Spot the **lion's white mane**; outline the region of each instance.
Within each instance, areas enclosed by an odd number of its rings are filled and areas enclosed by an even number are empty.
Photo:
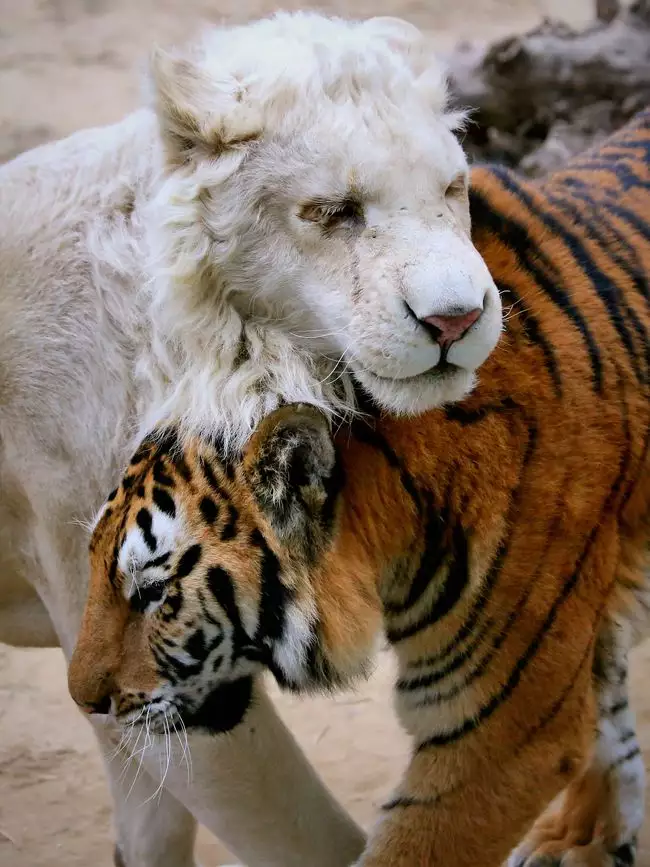
[[[142,212],[149,275],[143,287],[152,328],[151,353],[140,357],[140,372],[155,389],[142,426],[147,429],[171,417],[193,430],[213,431],[218,418],[225,444],[241,448],[261,417],[281,402],[306,401],[318,406],[332,416],[343,416],[355,410],[353,380],[337,358],[318,355],[318,334],[303,333],[289,303],[282,309],[268,307],[268,320],[247,320],[230,301],[233,291],[265,297],[266,287],[258,275],[241,274],[229,267],[239,244],[246,243],[245,229],[258,219],[257,203],[239,172],[248,155],[246,143],[263,133],[265,138],[290,140],[295,131],[305,129],[334,104],[337,124],[348,122],[373,124],[377,111],[399,123],[414,91],[424,95],[434,112],[444,114],[447,93],[444,75],[420,33],[403,22],[387,18],[362,23],[324,18],[312,13],[281,14],[242,28],[208,30],[189,55],[155,52],[152,63],[154,104],[162,126],[168,158],[173,162],[184,147],[193,152],[161,184]],[[256,253],[266,273],[284,271],[288,294],[298,276],[269,236]],[[272,172],[274,168],[272,152],[260,165],[259,172]],[[209,195],[218,206],[206,220],[205,197]],[[264,186],[265,177],[254,178],[254,192]],[[330,130],[334,148],[339,132],[335,125]],[[458,115],[448,114],[449,126],[458,122]]]

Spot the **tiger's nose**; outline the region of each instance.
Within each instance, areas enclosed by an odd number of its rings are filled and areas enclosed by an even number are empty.
[[[453,315],[433,315],[422,318],[420,321],[429,332],[434,341],[439,344],[442,349],[446,349],[453,343],[461,339],[478,320],[483,312],[482,308],[475,308],[468,311]]]
[[[68,672],[68,689],[73,700],[82,711],[89,715],[100,714],[104,715],[110,713],[111,707],[111,698],[115,691],[113,678],[111,674],[103,670],[96,672],[89,671],[82,657],[80,658],[75,649]]]
[[[111,709],[111,699],[109,695],[105,695],[96,701],[81,704],[80,707],[84,712],[90,715],[99,714],[105,715],[109,713]]]

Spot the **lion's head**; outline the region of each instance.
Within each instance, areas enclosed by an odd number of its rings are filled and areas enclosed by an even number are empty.
[[[284,14],[243,27],[210,30],[190,52],[174,54],[156,51],[152,63],[155,105],[165,148],[167,175],[156,200],[160,221],[158,257],[165,260],[164,280],[155,288],[167,331],[191,352],[203,353],[217,333],[232,335],[231,350],[241,323],[267,323],[305,355],[325,357],[360,384],[381,407],[396,412],[416,412],[463,397],[473,385],[475,372],[496,344],[502,326],[499,294],[470,237],[467,161],[453,130],[461,118],[448,111],[445,79],[421,33],[403,21],[379,18],[359,23],[300,13]],[[231,369],[255,350],[245,326]]]

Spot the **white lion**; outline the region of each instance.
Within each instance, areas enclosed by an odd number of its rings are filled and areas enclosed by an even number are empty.
[[[416,28],[390,18],[350,23],[310,14],[280,15],[245,27],[213,30],[187,53],[155,53],[152,63],[153,110],[144,110],[111,127],[89,130],[23,155],[0,169],[0,640],[23,645],[60,645],[69,657],[80,621],[87,579],[86,522],[101,503],[140,432],[166,417],[220,435],[230,448],[240,448],[262,415],[283,400],[312,402],[339,416],[353,410],[355,382],[386,409],[412,412],[463,396],[498,338],[501,325],[499,295],[469,237],[466,161],[452,131],[458,117],[446,112],[445,80]],[[196,816],[252,867],[333,867],[354,861],[364,838],[314,775],[259,686],[257,702],[239,728],[220,738],[192,736],[193,785],[172,765],[160,798],[140,807],[158,787],[158,760],[152,748],[141,774],[109,759],[115,748],[111,726],[96,726],[115,800],[118,847],[125,867],[191,867]]]

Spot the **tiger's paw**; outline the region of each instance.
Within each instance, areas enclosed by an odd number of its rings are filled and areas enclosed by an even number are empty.
[[[633,794],[620,785],[616,774],[608,773],[593,765],[571,782],[558,801],[554,802],[538,820],[521,844],[511,855],[507,867],[633,867],[636,851],[636,837],[633,823],[625,822],[626,807],[637,804],[627,805],[625,795]]]
[[[565,840],[548,840],[533,850],[524,846],[519,847],[511,856],[508,862],[508,867],[630,867],[634,864],[636,844],[634,842],[621,844],[613,851],[609,851],[603,840],[595,839],[583,845]]]

